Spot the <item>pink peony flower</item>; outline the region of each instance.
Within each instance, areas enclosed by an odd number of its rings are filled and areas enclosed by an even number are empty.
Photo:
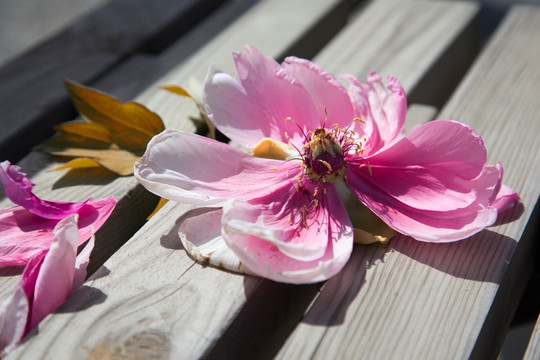
[[[0,306],[0,355],[5,355],[15,348],[19,341],[38,325],[41,320],[54,311],[68,298],[72,291],[78,289],[84,281],[89,257],[94,245],[93,237],[77,257],[77,249],[79,238],[77,227],[78,214],[72,214],[57,223],[53,232],[50,248],[40,250],[28,263],[25,268],[20,281],[15,290]]]
[[[72,214],[78,214],[79,245],[89,239],[92,233],[92,228],[96,231],[100,228],[109,216],[116,205],[115,197],[110,197],[95,201],[87,200],[83,202],[56,202],[42,200],[32,193],[33,183],[27,179],[25,174],[20,172],[19,167],[11,165],[7,160],[0,164],[0,180],[8,198],[18,205],[0,210],[0,267],[25,265],[33,258],[49,247],[53,238],[53,230],[60,220]]]
[[[338,193],[339,184],[345,184],[362,203],[396,231],[421,241],[448,242],[467,238],[495,222],[499,206],[510,207],[520,198],[507,186],[498,199],[503,172],[501,164],[486,165],[487,156],[481,137],[468,126],[454,121],[437,120],[420,126],[405,135],[403,127],[406,114],[406,96],[396,78],[388,77],[387,89],[376,72],[371,72],[365,84],[350,76],[343,77],[349,84],[347,89],[327,71],[307,60],[289,57],[281,65],[248,46],[247,53],[234,53],[238,76],[238,80],[212,66],[205,82],[203,96],[208,117],[218,129],[238,144],[252,149],[252,156],[223,143],[180,131],[167,130],[153,138],[140,162],[135,165],[135,177],[149,190],[163,197],[180,202],[219,209],[197,215],[180,226],[181,237],[187,250],[200,259],[205,259],[226,244],[238,261],[232,263],[260,276],[283,282],[300,283],[325,280],[337,273],[350,257],[353,243],[353,225]],[[211,219],[221,220],[220,234],[217,230]]]

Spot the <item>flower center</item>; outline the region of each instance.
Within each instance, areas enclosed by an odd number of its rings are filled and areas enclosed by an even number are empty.
[[[344,153],[340,138],[338,136],[342,131],[336,127],[328,132],[323,128],[317,128],[314,132],[310,132],[307,143],[303,147],[303,168],[306,175],[311,179],[315,181],[336,183],[341,180],[344,174]]]

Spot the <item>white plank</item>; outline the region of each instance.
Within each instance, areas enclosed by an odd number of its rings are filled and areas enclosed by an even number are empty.
[[[266,51],[266,53],[276,57],[311,31],[317,28],[316,24],[333,9],[342,7],[347,2],[318,0],[309,2],[309,11],[305,10],[306,0],[296,2],[297,8],[283,5],[286,1],[265,1],[252,8],[246,16],[234,22],[217,38],[203,46],[202,51],[195,53],[157,83],[142,97],[137,99],[139,102],[157,97],[166,97],[176,113],[164,111],[166,126],[193,132],[194,127],[188,117],[196,114],[195,108],[191,102],[157,89],[158,85],[175,83],[184,84],[191,74],[198,74],[203,80],[211,59],[229,61],[231,48],[240,49],[245,43],[253,43]],[[83,170],[68,173],[66,176],[49,170],[59,165],[47,156],[33,152],[18,164],[36,185],[35,193],[43,198],[66,201],[82,201],[89,197],[100,198],[112,195],[116,196],[119,203],[111,218],[96,235],[96,246],[92,255],[91,269],[96,269],[142,225],[146,217],[153,209],[156,203],[156,198],[141,187],[132,176],[117,178],[105,171]],[[0,269],[0,273],[7,276],[0,277],[0,294],[2,298],[13,289],[18,278],[14,269]],[[183,41],[191,41],[198,36],[204,38],[204,32],[208,27],[202,26],[193,34],[181,40],[177,47],[181,47]],[[12,205],[0,191],[0,206],[4,208]],[[228,7],[246,6],[235,2],[224,8],[225,16],[231,15]],[[283,21],[298,17],[297,21],[291,23],[285,28]],[[269,29],[274,29],[272,38],[264,36]],[[224,21],[224,18],[212,17],[209,21]],[[158,113],[163,116],[162,112],[168,108],[158,108]],[[267,13],[276,13],[275,17],[265,17]],[[264,25],[259,19],[265,18]],[[227,51],[221,46],[228,46]],[[164,102],[163,107],[169,106]],[[292,14],[293,9],[297,14]]]
[[[392,240],[387,248],[375,246],[357,247],[345,271],[328,282],[317,300],[285,344],[277,358],[353,358],[357,356],[368,358],[432,359],[455,358],[496,358],[510,319],[532,267],[532,233],[526,223],[538,221],[537,216],[531,217],[539,196],[540,186],[540,155],[536,150],[540,143],[539,113],[540,73],[537,60],[540,55],[540,8],[520,7],[512,11],[439,117],[458,120],[470,124],[483,136],[491,162],[500,160],[505,167],[505,183],[513,187],[523,197],[524,209],[515,209],[502,218],[510,223],[494,226],[471,238],[455,243],[438,245],[418,242],[402,237]]]
[[[60,310],[40,325],[40,334],[31,338],[13,354],[13,358],[32,358],[38,354],[43,358],[52,358],[63,353],[67,357],[118,355],[133,356],[142,352],[143,347],[154,341],[156,351],[163,351],[163,358],[173,358],[181,354],[183,358],[199,357],[203,354],[225,357],[212,351],[212,346],[225,331],[225,339],[236,339],[224,345],[230,358],[241,355],[253,357],[276,350],[274,338],[286,335],[282,330],[289,327],[288,318],[295,320],[303,313],[297,309],[286,309],[286,303],[281,307],[268,305],[290,294],[306,307],[316,292],[315,286],[302,287],[282,285],[252,277],[243,277],[193,263],[181,249],[175,230],[183,207],[170,204],[153,218],[118,252],[109,259],[101,270],[93,276],[88,288],[78,292]],[[170,126],[175,123],[175,115],[183,111],[181,99],[164,94],[152,96],[157,90],[150,90],[141,99],[155,110],[166,109],[166,113],[161,112]],[[454,26],[463,28],[467,25],[461,9],[468,9],[466,19],[471,19],[476,11],[474,6],[458,4],[448,6],[422,30],[422,34],[438,28],[438,21],[448,16],[452,18]],[[230,56],[230,49],[240,50],[239,44],[222,45],[221,41],[230,41],[224,33],[212,49],[221,52],[218,56],[206,51],[200,52],[205,55],[196,61],[208,60]],[[192,73],[198,74],[194,59],[188,61],[170,78],[179,84]],[[261,9],[265,21],[278,16],[266,16],[269,12],[267,2]],[[263,44],[255,43],[265,54],[272,54]],[[256,20],[252,15],[238,22],[244,24]],[[388,31],[381,23],[372,33]],[[440,41],[451,42],[454,38],[450,35]],[[249,342],[254,339],[266,341],[258,348],[259,342]],[[224,67],[231,72],[230,60]],[[414,42],[417,37],[411,34],[410,43]],[[235,337],[232,329],[242,336]],[[269,291],[275,285],[278,291]],[[418,58],[426,54],[413,54]],[[259,302],[257,298],[264,298],[265,302]],[[426,8],[438,5],[425,4]],[[297,302],[287,302],[291,307]],[[393,23],[387,24],[392,29]]]

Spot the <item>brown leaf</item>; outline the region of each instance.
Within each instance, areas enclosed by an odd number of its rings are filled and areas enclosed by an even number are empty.
[[[54,155],[77,158],[55,169],[77,168],[101,166],[120,175],[130,175],[133,171],[133,165],[145,151],[148,141],[155,135],[164,130],[164,124],[158,115],[152,112],[142,105],[133,102],[123,103],[109,95],[94,89],[80,85],[70,81],[66,81],[66,86],[73,102],[84,121],[67,122],[54,127],[59,133],[41,144],[36,148]]]
[[[129,149],[139,149],[144,148],[150,139],[156,134],[164,130],[163,123],[158,115],[150,111],[142,105],[134,102],[123,103],[112,97],[102,92],[75,83],[70,81],[66,81],[66,86],[73,102],[79,113],[86,121],[100,124],[110,131],[111,135],[111,141],[117,144],[120,148]]]

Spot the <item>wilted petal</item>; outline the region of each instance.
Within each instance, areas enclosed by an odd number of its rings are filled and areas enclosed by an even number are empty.
[[[0,267],[25,265],[29,260],[34,257],[42,251],[48,249],[51,243],[53,236],[53,229],[59,221],[44,219],[30,213],[20,206],[16,206],[5,209],[0,209]],[[116,201],[114,197],[111,197],[87,203],[84,207],[79,210],[79,221],[78,223],[80,240],[79,245],[89,239],[93,232],[98,230],[108,218],[116,205]]]
[[[26,174],[19,171],[19,166],[11,165],[9,161],[5,161],[0,164],[0,180],[7,197],[14,203],[21,206],[30,212],[45,219],[51,219],[58,220],[77,212],[91,200],[91,198],[84,202],[56,202],[43,200],[33,194],[32,189],[34,185],[31,181],[27,179]]]
[[[197,209],[187,213],[178,230],[180,238],[185,250],[196,260],[205,263],[234,272],[249,273],[243,265],[237,255],[231,251],[225,242],[221,234],[221,218],[223,213],[222,209]]]
[[[139,162],[135,164],[134,174],[138,181],[150,191],[162,197],[184,203],[213,207],[221,206],[229,199],[247,199],[263,196],[268,193],[270,189],[286,186],[291,183],[300,170],[298,163],[293,162],[285,163],[277,160],[256,158],[232,147],[214,140],[172,129],[169,129],[151,139],[145,154]]]
[[[0,358],[12,351],[23,337],[26,325],[29,309],[29,305],[28,300],[24,291],[21,287],[17,287],[15,291],[7,298],[3,302],[0,306]]]
[[[246,267],[255,274],[274,280],[291,283],[307,283],[325,280],[336,274],[344,265],[350,256],[353,242],[353,232],[348,215],[332,185],[326,185],[326,196],[314,196],[309,193],[285,190],[251,203],[236,201],[231,201],[224,205],[222,222],[224,239]],[[316,208],[310,198],[319,200]],[[304,213],[304,204],[309,211]]]

